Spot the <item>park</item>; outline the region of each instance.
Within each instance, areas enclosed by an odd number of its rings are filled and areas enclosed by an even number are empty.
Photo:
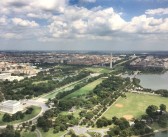
[[[147,107],[152,104],[158,106],[161,104],[164,104],[168,106],[167,98],[158,96],[156,95],[147,95],[144,93],[145,94],[131,93],[127,93],[125,98],[120,97],[116,102],[111,105],[103,115],[105,117],[109,119],[110,119],[115,116],[119,117],[123,117],[127,119],[128,120],[132,120],[134,118],[139,118],[144,114]]]

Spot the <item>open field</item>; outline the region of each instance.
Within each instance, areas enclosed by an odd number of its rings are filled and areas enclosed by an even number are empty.
[[[4,122],[3,123],[2,118],[4,114],[2,113],[0,113],[0,125],[8,125],[6,124],[10,125],[8,124],[14,124],[23,122],[28,120],[31,119],[39,114],[41,110],[41,107],[33,106],[31,107],[34,109],[32,113],[33,114],[28,115],[30,114],[25,115],[25,117],[24,118],[20,120],[16,120],[11,122]]]
[[[21,137],[37,137],[37,134],[35,132],[27,131],[28,132],[22,131],[21,133]]]
[[[89,93],[91,91],[99,84],[104,80],[101,78],[99,79],[98,79],[90,83],[78,90],[66,96],[65,97],[65,98],[69,98],[76,97],[81,95],[85,95]]]
[[[43,80],[45,81],[38,81],[31,83],[35,85],[46,83],[49,81],[47,80]]]
[[[131,93],[127,93],[127,98],[120,98],[105,112],[103,116],[104,116],[109,119],[110,119],[114,116],[120,117],[124,117],[128,119],[129,120],[133,118],[137,118],[139,117],[143,114],[145,114],[146,109],[149,105],[153,105],[160,106],[160,104],[164,104],[168,106],[168,99],[163,97],[157,96],[148,95],[142,94]]]
[[[76,118],[79,118],[80,117],[79,114],[83,109],[79,108],[80,109],[75,109],[75,111],[73,112],[64,111],[60,113],[63,115],[74,114],[72,115]]]
[[[66,131],[60,132],[56,134],[53,134],[53,130],[55,129],[51,129],[47,132],[43,132],[41,129],[40,131],[43,137],[60,137],[68,132]]]
[[[107,68],[102,68],[104,67],[100,68],[94,67],[88,67],[90,68],[86,68],[86,69],[95,73],[109,73],[111,70]]]

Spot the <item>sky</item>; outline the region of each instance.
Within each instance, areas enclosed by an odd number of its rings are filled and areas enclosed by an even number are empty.
[[[168,51],[168,0],[0,0],[0,50],[76,50],[89,50],[118,51],[138,50]]]

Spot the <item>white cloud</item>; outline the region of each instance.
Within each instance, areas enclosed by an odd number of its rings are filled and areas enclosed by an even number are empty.
[[[27,17],[41,19],[48,19],[52,17],[53,15],[49,13],[46,14],[41,12],[42,13],[27,13]]]
[[[152,9],[145,11],[144,15],[138,16],[133,17],[130,21],[127,21],[122,18],[122,14],[115,11],[111,8],[106,8],[98,7],[91,9],[87,9],[87,8],[68,5],[68,0],[0,0],[0,6],[1,10],[0,17],[0,25],[4,24],[8,26],[0,30],[0,33],[5,34],[4,37],[15,38],[14,35],[18,34],[18,35],[22,34],[23,37],[32,37],[27,34],[31,32],[27,29],[31,26],[32,31],[31,35],[38,39],[57,39],[55,40],[68,38],[71,39],[83,38],[92,39],[119,39],[122,37],[128,37],[132,38],[134,34],[134,36],[141,38],[147,37],[146,34],[151,34],[157,36],[162,33],[164,35],[168,33],[168,18],[160,16],[160,18],[151,17],[151,15],[164,15],[168,14],[168,8],[162,9]],[[43,22],[40,24],[31,20],[39,20],[39,19]],[[80,0],[86,2],[95,2],[95,0]]]
[[[97,1],[95,0],[79,0],[82,2],[88,2],[93,3]]]
[[[6,25],[7,23],[7,17],[3,16],[4,17],[0,17],[0,24],[2,25]]]
[[[30,4],[31,6],[37,8],[35,7],[41,8],[45,10],[61,10],[67,5],[68,1],[69,0],[32,0],[32,2]]]
[[[64,14],[57,16],[53,17],[53,22],[49,25],[50,33],[52,33],[54,37],[92,37],[97,37],[110,35],[115,31],[120,31],[123,26],[124,26],[126,22],[121,18],[119,14],[115,13],[113,9],[112,8],[104,9],[95,9],[89,10],[85,8],[74,8],[70,7],[69,9],[64,12]]]
[[[137,17],[132,18],[131,22],[127,23],[126,27],[125,27],[124,31],[132,33],[152,33],[150,34],[155,33],[155,34],[158,33],[163,33],[167,32],[168,34],[168,20],[166,19],[157,19],[153,17],[147,17],[146,15],[142,15]]]
[[[37,18],[42,18],[43,16],[42,17],[43,13],[45,15],[44,18],[45,18],[51,14],[53,13],[51,12],[56,12],[60,13],[64,11],[66,6],[68,5],[69,1],[70,0],[0,0],[0,7],[1,11],[0,14],[7,15],[13,14],[20,15],[18,14],[24,15],[31,14],[28,16],[36,15]],[[34,18],[36,17],[34,16],[33,16]]]
[[[20,18],[13,18],[12,21],[15,25],[26,27],[37,27],[40,25],[38,24],[34,21],[24,20]]]
[[[5,33],[2,35],[0,35],[0,38],[9,39],[19,39],[23,38],[19,35],[14,33]]]
[[[164,15],[168,14],[168,8],[160,8],[156,9],[152,9],[146,10],[145,14],[152,15]]]

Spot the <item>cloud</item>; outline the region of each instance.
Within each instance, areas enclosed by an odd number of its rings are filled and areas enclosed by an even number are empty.
[[[123,26],[125,25],[125,21],[120,17],[120,15],[114,12],[113,8],[101,9],[98,8],[96,9],[89,10],[85,8],[74,8],[70,7],[69,9],[64,12],[65,13],[58,16],[54,16],[53,19],[52,23],[48,26],[50,31],[53,35],[53,37],[57,37],[55,38],[62,37],[92,37],[97,37],[110,35],[116,31],[120,31]]]
[[[148,17],[145,15],[137,16],[132,18],[129,22],[124,20],[119,13],[115,12],[112,8],[101,9],[103,8],[97,8],[89,10],[85,8],[70,7],[70,8],[65,11],[64,14],[59,15],[52,18],[51,24],[48,25],[49,31],[51,35],[55,38],[86,38],[97,39],[95,38],[102,39],[112,39],[118,37],[127,37],[133,35],[140,35],[153,34],[168,33],[168,20],[166,17],[165,19],[161,18]]]
[[[50,13],[46,13],[48,14],[41,12],[37,12],[39,13],[27,13],[27,15],[26,16],[30,18],[41,19],[48,19],[52,17],[53,15]]]
[[[63,10],[60,8],[63,8],[67,5],[68,1],[69,0],[32,0],[31,4],[29,4],[33,7],[37,7],[45,10],[56,10],[58,7],[58,10]]]
[[[145,14],[152,15],[167,15],[168,13],[168,8],[160,8],[156,9],[150,9],[146,10]]]
[[[97,1],[95,0],[79,0],[82,2],[86,2],[95,3]]]
[[[6,33],[2,35],[1,34],[0,38],[9,39],[19,39],[23,38],[19,35],[14,33]]]
[[[0,14],[4,14],[6,15],[13,14],[17,14],[22,13],[20,14],[35,13],[33,14],[43,13],[47,14],[51,12],[60,12],[64,11],[66,6],[68,5],[69,1],[70,0],[1,0],[0,3],[1,12]]]
[[[20,18],[13,18],[12,21],[15,25],[26,27],[37,27],[40,25],[38,24],[34,21],[24,20]]]
[[[3,16],[4,17],[0,17],[0,25],[5,25],[9,22],[7,22],[7,17]]]
[[[122,16],[121,12],[117,12],[111,7],[109,8],[97,7],[90,9],[83,7],[78,7],[73,5],[69,5],[67,0],[1,0],[0,3],[1,12],[0,15],[0,28],[1,26],[0,34],[4,34],[3,38],[22,38],[34,38],[39,39],[45,41],[49,40],[70,39],[109,39],[136,38],[134,37],[143,38],[150,38],[145,34],[150,34],[150,37],[158,37],[161,33],[163,37],[167,36],[168,30],[168,18],[162,16],[156,17],[152,15],[167,15],[167,8],[163,9],[150,9],[145,11],[144,15],[134,16],[130,21],[126,21]],[[95,0],[81,0],[84,2],[95,2]],[[4,24],[7,27],[3,27]],[[31,33],[29,29],[29,28],[31,28]]]

